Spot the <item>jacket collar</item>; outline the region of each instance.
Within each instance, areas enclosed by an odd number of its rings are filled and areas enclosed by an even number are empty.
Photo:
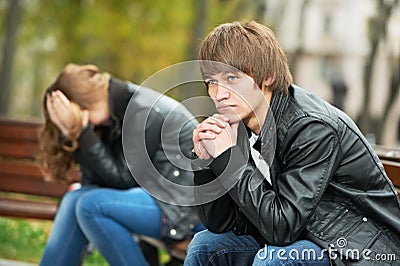
[[[262,127],[260,135],[253,147],[261,151],[261,153],[268,164],[271,165],[274,157],[274,151],[272,151],[276,148],[277,136],[277,128],[284,112],[288,104],[289,97],[289,93],[280,92],[282,93],[273,94],[268,112],[267,113],[266,118]]]
[[[123,120],[126,109],[132,95],[132,92],[129,91],[127,87],[128,87],[127,83],[114,77],[111,77],[109,83],[109,94],[110,112],[110,116],[112,119],[116,119],[120,121],[122,121]]]
[[[275,120],[275,124],[278,125],[287,106],[289,98],[289,92],[285,93],[286,92],[279,92],[281,93],[274,94],[272,97],[269,110],[267,114],[266,120],[273,118]],[[269,123],[264,123],[263,128],[267,124]],[[289,88],[293,87],[291,85]]]

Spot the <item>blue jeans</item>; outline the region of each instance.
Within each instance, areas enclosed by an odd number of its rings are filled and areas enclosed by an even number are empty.
[[[152,197],[140,188],[134,188],[127,190],[120,190],[88,186],[65,194],[62,200],[43,254],[40,265],[45,266],[66,265],[64,266],[80,265],[85,248],[88,242],[92,242],[110,265],[148,265],[138,245],[132,236],[133,233],[157,238],[161,238],[161,211]]]
[[[273,246],[267,246],[261,249],[259,245],[252,236],[246,235],[239,236],[229,232],[221,234],[215,234],[207,230],[196,233],[188,248],[187,255],[184,265],[190,266],[223,265],[227,265],[231,266],[236,265],[240,266],[247,265],[263,266],[268,265],[320,265],[318,266],[330,265],[328,254],[321,251],[321,248],[312,242],[307,240],[300,240],[288,246],[281,247]],[[322,254],[320,258],[316,257],[307,257],[308,253],[317,255]],[[298,257],[296,254],[300,254]]]

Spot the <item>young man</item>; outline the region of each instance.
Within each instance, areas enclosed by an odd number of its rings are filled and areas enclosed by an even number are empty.
[[[195,182],[197,186],[216,181],[227,192],[222,196],[198,206],[199,217],[208,230],[196,234],[189,247],[185,265],[303,265],[369,265],[384,257],[391,258],[387,261],[380,260],[381,265],[400,265],[400,205],[395,189],[385,173],[383,167],[374,151],[349,117],[342,112],[310,92],[293,85],[285,54],[270,29],[258,23],[252,21],[247,23],[234,22],[217,26],[203,41],[200,51],[200,66],[209,94],[214,101],[218,113],[199,124],[193,133],[194,150],[199,159],[193,166],[195,171]],[[204,194],[196,193],[201,203]]]

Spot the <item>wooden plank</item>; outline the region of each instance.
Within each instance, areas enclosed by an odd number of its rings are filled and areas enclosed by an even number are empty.
[[[57,182],[46,182],[40,179],[36,179],[29,176],[18,176],[16,179],[16,176],[4,174],[5,175],[1,175],[0,191],[20,193],[32,195],[46,196],[53,197],[60,197],[68,190],[69,184],[65,184]]]
[[[382,163],[388,176],[391,180],[395,187],[400,188],[400,162],[396,162],[387,160],[381,160]]]
[[[26,141],[37,142],[37,134],[38,130],[42,123],[36,122],[18,120],[14,120],[5,118],[0,118],[0,139],[17,141],[22,140]]]
[[[39,150],[37,133],[41,123],[36,122],[32,122],[17,120],[13,120],[4,118],[0,118],[0,157],[6,157],[25,158],[34,159],[37,155]]]
[[[30,201],[26,200],[12,199],[0,198],[0,215],[3,216],[40,219],[53,220],[57,209],[57,202]]]
[[[377,145],[375,145],[374,148],[380,159],[383,160],[398,162],[400,162],[400,149],[392,147],[388,147]]]
[[[16,178],[19,176],[28,176],[39,180],[43,180],[43,176],[39,169],[34,163],[32,160],[1,160],[0,158],[0,181],[2,175],[12,175],[16,176]]]
[[[27,142],[19,141],[21,142],[9,141],[4,141],[0,140],[0,156],[2,157],[21,158],[25,158],[34,160],[36,157],[39,151],[39,147],[37,143],[33,142]]]

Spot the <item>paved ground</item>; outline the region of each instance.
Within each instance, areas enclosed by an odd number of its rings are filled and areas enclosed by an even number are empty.
[[[29,263],[25,262],[16,261],[3,259],[0,259],[0,266],[36,266],[36,264]]]

